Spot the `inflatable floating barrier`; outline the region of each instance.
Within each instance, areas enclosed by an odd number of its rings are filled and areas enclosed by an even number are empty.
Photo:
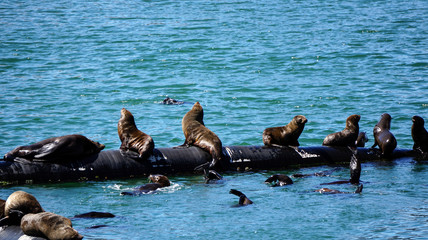
[[[5,227],[0,227],[0,239],[15,240],[45,240],[45,238],[35,237],[29,236],[24,234],[21,229],[20,226],[3,226]]]
[[[37,183],[68,181],[99,180],[145,176],[149,174],[169,174],[194,173],[194,168],[211,160],[210,154],[197,147],[176,147],[174,148],[162,148],[154,149],[154,154],[145,160],[134,158],[117,150],[105,150],[95,155],[62,163],[53,163],[27,160],[17,158],[13,161],[0,161],[0,181],[4,184],[14,184]],[[286,169],[292,166],[310,166],[337,163],[349,163],[353,152],[347,147],[303,147],[295,148],[287,147],[245,146],[228,146],[223,148],[223,154],[227,157],[222,166],[228,171],[259,170],[277,170]],[[381,160],[380,151],[376,149],[358,148],[357,157],[363,162]],[[418,157],[417,153],[412,150],[404,150],[396,149],[392,155],[393,159],[404,157]]]

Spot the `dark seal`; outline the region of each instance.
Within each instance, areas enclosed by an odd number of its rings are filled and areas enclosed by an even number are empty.
[[[282,186],[289,185],[293,184],[293,182],[291,178],[286,175],[282,174],[274,174],[265,180],[265,184],[266,183],[272,184],[270,185],[274,187],[278,186]]]
[[[76,134],[71,135],[65,135],[65,136],[49,138],[31,145],[24,146],[20,146],[11,151],[4,156],[4,160],[12,160],[18,157],[27,159],[31,160],[48,161],[57,161],[74,159],[99,153],[105,146],[97,142],[92,141],[84,136]]]
[[[167,187],[170,186],[170,182],[168,178],[166,176],[157,174],[155,175],[150,175],[149,178],[151,182],[152,183],[145,184],[137,188],[132,192],[122,192],[121,195],[140,195],[146,193],[152,193],[159,188]]]
[[[134,118],[130,111],[122,107],[121,113],[121,117],[118,122],[118,133],[121,143],[120,150],[126,153],[129,151],[138,153],[140,158],[145,158],[149,157],[152,153],[155,145],[152,137],[139,130],[136,126]]]
[[[418,151],[424,154],[428,153],[428,133],[424,126],[424,119],[421,117],[417,116],[413,116],[412,118],[413,124],[411,130],[412,137],[414,142],[413,149],[413,150]]]
[[[359,147],[365,147],[365,143],[368,142],[368,137],[366,133],[364,132],[360,132],[356,141],[356,146]]]
[[[20,226],[22,230],[26,235],[38,237],[43,237],[49,239],[79,240],[83,238],[72,226],[71,220],[67,218],[53,213],[47,212],[40,212],[42,213],[32,214],[34,213],[27,214],[22,218]]]
[[[395,136],[390,132],[391,120],[391,116],[387,113],[385,113],[381,115],[381,119],[379,121],[375,126],[373,130],[374,140],[374,145],[370,148],[373,148],[377,146],[379,146],[383,156],[387,157],[391,156],[392,152],[393,152],[397,145],[397,142]]]
[[[22,217],[26,214],[31,213],[38,213],[44,211],[40,204],[34,196],[26,192],[22,191],[15,191],[8,197],[4,205],[4,217],[0,221],[0,226],[7,225],[19,225]]]
[[[344,180],[327,183],[321,184],[322,185],[342,184],[349,183],[354,185],[358,185],[360,183],[361,167],[361,161],[359,160],[357,152],[358,151],[355,147],[354,149],[350,148],[351,151],[353,151],[353,153],[351,157],[349,168],[350,170],[350,179],[348,180]]]
[[[302,132],[307,121],[306,117],[302,115],[296,115],[286,126],[278,127],[266,128],[263,133],[263,143],[268,146],[299,146],[298,139]]]
[[[174,99],[167,97],[163,100],[162,104],[169,105],[175,105],[190,104],[194,104],[191,102],[182,101]]]
[[[229,193],[235,195],[239,197],[239,206],[244,206],[249,205],[254,203],[246,196],[246,195],[239,191],[234,189],[231,189]]]
[[[114,214],[107,212],[99,212],[94,211],[90,212],[77,215],[74,216],[74,218],[114,218],[115,216]]]
[[[213,183],[217,182],[223,179],[223,178],[219,173],[214,170],[212,170],[204,169],[204,176],[205,182],[206,184]]]
[[[340,132],[338,132],[327,135],[323,142],[323,145],[328,146],[349,146],[354,147],[359,133],[359,125],[358,123],[360,119],[360,115],[355,114],[348,117],[346,121],[346,127]]]
[[[322,188],[317,190],[314,191],[323,194],[348,194],[357,193],[361,193],[363,189],[363,184],[360,184],[357,188],[355,192],[343,192],[338,190],[326,188]]]
[[[218,163],[222,161],[223,157],[222,148],[222,143],[218,136],[204,125],[203,118],[203,109],[199,102],[196,102],[190,111],[186,113],[182,120],[182,129],[185,137],[185,141],[184,145],[189,146],[191,145],[199,147],[206,151],[210,153],[212,157],[212,161],[209,165],[209,168],[218,167]]]

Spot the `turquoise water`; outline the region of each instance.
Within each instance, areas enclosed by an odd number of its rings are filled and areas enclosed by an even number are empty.
[[[105,144],[107,149],[116,149],[121,145],[116,130],[121,108],[125,107],[133,113],[138,127],[153,137],[157,147],[171,147],[184,143],[180,120],[192,105],[167,106],[159,103],[167,96],[189,102],[199,101],[204,108],[206,125],[217,134],[225,145],[262,145],[261,134],[265,128],[287,124],[294,115],[304,114],[309,120],[300,138],[301,146],[319,146],[327,134],[343,129],[346,117],[352,114],[361,114],[360,130],[368,133],[370,139],[367,145],[373,145],[372,129],[382,113],[387,112],[393,116],[391,129],[398,141],[398,148],[411,148],[413,143],[410,132],[412,115],[419,115],[428,120],[428,9],[425,1],[268,1],[41,1],[0,1],[0,153],[4,154],[19,145],[26,145],[49,137],[78,133]],[[342,166],[328,178],[313,177],[295,180],[295,185],[281,188],[268,187],[262,182],[274,172],[226,174],[223,184],[205,185],[201,176],[169,176],[174,185],[155,194],[133,197],[119,196],[120,192],[145,183],[147,179],[113,180],[98,182],[66,183],[6,187],[0,189],[0,198],[5,198],[15,190],[25,190],[36,196],[45,209],[69,217],[88,211],[107,211],[116,214],[117,218],[93,220],[74,219],[74,227],[88,239],[278,239],[334,238],[338,239],[393,238],[425,238],[428,233],[428,176],[426,163],[406,158],[390,162],[364,163],[361,179],[364,183],[363,194],[322,195],[314,192],[322,183],[350,177],[347,166]],[[238,198],[227,193],[232,188],[239,189],[256,203],[249,207],[235,208]],[[290,175],[297,172],[309,173],[331,169],[335,166],[318,167],[277,171]],[[355,187],[345,185],[334,188],[352,193]],[[91,229],[87,227],[106,223],[105,228]]]

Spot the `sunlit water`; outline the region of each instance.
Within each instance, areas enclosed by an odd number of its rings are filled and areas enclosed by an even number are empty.
[[[224,145],[260,145],[263,128],[287,124],[294,115],[304,114],[309,120],[300,138],[301,146],[319,146],[327,134],[343,129],[346,117],[352,114],[361,114],[360,130],[368,133],[370,140],[367,145],[373,145],[372,129],[382,113],[387,112],[393,116],[391,129],[398,141],[398,148],[411,148],[413,144],[410,132],[412,115],[419,115],[428,120],[428,9],[425,1],[268,1],[30,1],[0,1],[0,153],[4,154],[17,146],[32,143],[49,137],[78,133],[105,144],[107,149],[116,149],[121,145],[116,130],[121,108],[125,107],[133,113],[139,128],[153,137],[157,147],[171,147],[184,143],[180,120],[192,105],[167,106],[159,103],[167,96],[189,102],[199,101],[204,108],[206,125],[220,137]],[[278,239],[338,238],[342,239],[387,238],[423,238],[427,236],[428,175],[426,162],[417,162],[412,159],[401,159],[391,162],[364,163],[361,179],[365,185],[362,194],[322,195],[313,191],[322,187],[321,183],[349,178],[349,168],[342,166],[329,177],[312,177],[294,180],[295,185],[273,189],[263,183],[268,176],[278,172],[290,175],[297,172],[309,173],[331,169],[337,166],[326,166],[269,172],[228,173],[221,184],[205,185],[201,176],[169,176],[174,185],[155,193],[136,197],[120,196],[120,192],[148,182],[145,178],[93,182],[46,184],[7,187],[0,189],[0,198],[4,199],[15,190],[25,190],[36,196],[46,210],[70,217],[87,211],[108,211],[118,216],[111,219],[73,219],[74,227],[88,239]],[[244,192],[255,204],[245,207],[234,207],[239,200],[228,192],[232,187]],[[333,187],[345,192],[355,192],[355,186],[344,185]],[[102,228],[88,229],[93,225],[108,225]]]

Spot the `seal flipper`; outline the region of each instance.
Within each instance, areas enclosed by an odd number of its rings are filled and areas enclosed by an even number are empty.
[[[361,193],[363,189],[363,184],[360,184],[356,190],[355,193]]]
[[[239,205],[243,206],[251,204],[253,204],[253,203],[250,199],[246,197],[246,195],[239,191],[234,189],[231,189],[229,193],[232,194],[233,194],[239,197],[240,198],[239,201]]]

